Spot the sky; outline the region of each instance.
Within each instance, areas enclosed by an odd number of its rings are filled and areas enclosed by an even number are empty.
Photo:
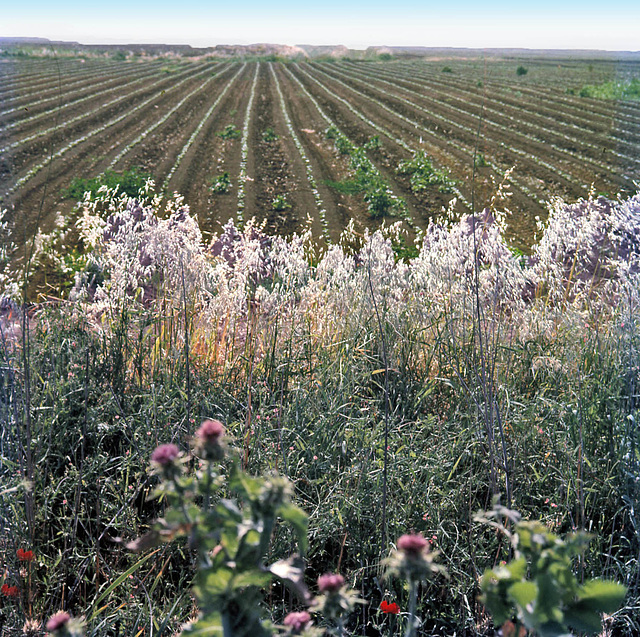
[[[471,0],[325,0],[321,3],[298,0],[108,0],[30,0],[26,2],[0,0],[0,36],[36,37],[93,44],[156,43],[214,46],[218,44],[246,44],[262,42],[285,44],[343,44],[350,48],[360,49],[375,45],[488,48],[499,47],[573,49],[640,50],[640,0],[529,0],[525,2],[494,0],[475,1]]]

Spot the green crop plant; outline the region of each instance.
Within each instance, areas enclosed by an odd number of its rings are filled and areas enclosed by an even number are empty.
[[[262,140],[268,143],[275,141],[280,137],[277,135],[272,127],[267,127],[264,131],[262,135]]]
[[[133,168],[120,172],[109,170],[98,176],[93,178],[84,178],[78,177],[74,178],[69,186],[62,191],[62,196],[80,201],[84,199],[86,193],[90,193],[91,200],[95,198],[100,188],[106,187],[113,191],[116,187],[119,193],[123,193],[134,198],[139,196],[140,192],[145,189],[148,182],[151,178],[149,174],[134,166]]]
[[[236,128],[233,124],[229,124],[221,131],[216,134],[224,140],[239,139],[241,136],[241,131]]]
[[[400,174],[410,175],[411,189],[416,193],[424,191],[428,189],[432,186],[438,186],[438,190],[443,193],[451,193],[455,182],[447,176],[445,173],[433,167],[431,161],[425,152],[416,152],[411,160],[402,161],[397,168],[397,173]]]
[[[528,73],[528,69],[526,67],[519,65],[516,70],[516,74],[519,76],[523,76],[527,74]]]
[[[228,171],[220,175],[214,178],[211,183],[210,189],[212,193],[219,194],[223,194],[228,192],[232,186]]]
[[[281,194],[281,195],[276,196],[272,202],[272,209],[276,211],[283,211],[291,208],[291,204],[287,200],[286,196]]]

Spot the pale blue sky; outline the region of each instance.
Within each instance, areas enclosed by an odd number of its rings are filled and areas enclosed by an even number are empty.
[[[328,0],[321,3],[309,3],[302,0],[225,0],[158,0],[93,2],[65,0],[33,0],[22,2],[3,0],[1,5],[0,35],[42,37],[86,43],[164,43],[200,46],[270,42],[285,44],[342,44],[354,48],[363,48],[372,44],[471,47],[573,48],[640,51],[640,1],[621,0],[601,1],[552,1],[522,2],[453,0],[436,2],[431,0]]]

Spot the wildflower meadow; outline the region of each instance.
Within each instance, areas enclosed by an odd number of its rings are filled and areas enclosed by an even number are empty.
[[[310,231],[285,237],[270,234],[255,221],[232,222],[207,239],[181,198],[159,196],[150,180],[134,199],[105,185],[81,202],[73,222],[38,236],[23,272],[4,270],[0,323],[2,370],[0,390],[0,634],[132,637],[170,635],[406,635],[640,635],[640,474],[638,381],[640,366],[640,194],[615,200],[594,196],[570,204],[554,199],[527,254],[509,246],[509,214],[493,206],[475,214],[446,215],[412,236],[399,223],[359,232],[350,224],[337,242],[318,245]],[[36,303],[26,302],[36,283],[50,291]]]

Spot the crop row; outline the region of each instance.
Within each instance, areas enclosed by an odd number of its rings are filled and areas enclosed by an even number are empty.
[[[286,102],[279,81],[272,64],[268,64],[271,76],[274,80],[279,99],[281,110],[286,126],[304,164],[308,181],[313,195],[321,222],[323,235],[328,244],[331,242],[328,225],[325,206],[320,194],[310,161],[292,123],[286,104]]]
[[[0,149],[0,154],[20,147],[36,139],[47,136],[58,130],[64,129],[76,123],[90,118],[103,111],[122,102],[126,101],[139,94],[153,89],[167,80],[163,78],[155,82],[140,89],[126,93],[98,106],[92,110],[86,111],[76,116],[62,122],[56,123],[51,127],[39,130],[35,133],[17,140]],[[173,90],[188,80],[199,76],[207,72],[206,68],[198,73],[183,79],[174,84],[170,90]],[[156,93],[154,97],[159,96]]]
[[[216,109],[235,81],[246,67],[244,63],[239,70],[231,77],[222,91],[208,110],[195,129],[187,142],[182,148],[164,181],[164,189],[168,186],[170,180],[178,168],[185,155],[192,146],[201,131]]]
[[[503,128],[505,124],[500,119],[507,119],[509,126],[522,126],[534,132],[525,133],[511,128],[511,133],[530,141],[540,143],[581,162],[587,162],[609,173],[614,167],[609,163],[602,163],[602,144],[591,143],[585,139],[574,137],[568,134],[564,125],[558,125],[557,119],[537,113],[533,122],[527,122],[522,117],[522,110],[502,103],[491,96],[482,97],[483,121],[488,122],[495,127]],[[409,79],[392,75],[376,69],[376,73],[369,72],[358,74],[389,85],[396,91],[402,90],[425,100],[434,101],[432,86],[425,86]],[[454,99],[461,107],[459,112],[466,112],[471,117],[478,117],[480,113],[480,104],[476,93],[460,87],[459,92],[464,93],[467,97],[460,97],[450,92],[445,92],[447,106],[453,107],[449,98]],[[612,155],[640,165],[640,158],[635,154],[624,153],[618,150],[611,143],[606,156]],[[569,149],[566,144],[571,144],[590,148],[600,160]],[[391,81],[384,81],[384,77],[391,77],[418,89],[414,91]],[[535,132],[544,132],[553,136],[560,144],[553,143]],[[584,135],[586,130],[576,125],[571,126]],[[477,108],[473,111],[468,107],[476,104]],[[495,119],[490,119],[487,115],[492,115]]]
[[[14,183],[9,192],[13,193],[42,169],[52,161],[59,158],[68,151],[84,141],[101,133],[120,122],[130,117],[159,97],[159,94],[155,93],[132,108],[118,116],[80,136],[56,151],[52,153],[50,157],[33,166],[29,171]],[[160,120],[137,138],[134,142],[128,145],[111,163],[109,167],[113,167],[121,157],[129,151],[131,147],[143,139],[149,132],[157,127],[179,108],[185,101],[195,94],[203,89],[214,77],[210,77],[198,87],[189,93]],[[172,91],[191,78],[186,78],[172,87]]]
[[[612,113],[611,106],[604,105],[594,100],[570,98],[548,90],[541,86],[531,87],[518,86],[518,92],[514,93],[513,87],[507,83],[499,83],[491,82],[490,87],[492,99],[500,99],[499,91],[502,95],[501,99],[506,103],[514,105],[517,110],[533,115],[543,114],[560,123],[570,125],[577,130],[584,131],[585,128],[613,134],[620,143],[626,143],[630,134],[638,132],[638,118],[624,116],[619,113],[620,105],[616,105],[616,111]],[[438,85],[443,90],[450,90],[453,86],[472,94],[469,83],[449,77],[443,81],[441,74],[425,73],[414,67],[406,67],[406,78],[423,79],[429,82],[428,89]],[[405,79],[405,74],[401,73],[394,76]],[[627,122],[630,126],[622,126],[623,121]]]
[[[385,181],[379,169],[367,155],[366,150],[357,146],[337,125],[326,113],[297,77],[287,69],[289,74],[312,102],[321,116],[327,123],[330,130],[334,131],[335,144],[338,151],[343,152],[340,147],[340,142],[343,141],[343,148],[347,150],[352,159],[351,165],[357,175],[364,179],[363,187],[365,200],[372,216],[377,216],[377,212],[381,206],[391,212],[392,211],[405,213],[406,205],[402,198],[397,195]]]
[[[83,96],[69,100],[68,94],[64,97],[68,100],[63,104],[59,103],[48,109],[21,119],[16,119],[4,125],[5,130],[23,126],[48,116],[62,114],[65,110],[70,109],[90,100],[100,97],[114,91],[119,91],[146,81],[150,78],[158,74],[154,71],[150,71],[142,75],[136,74],[132,79],[122,82],[122,78],[107,80],[93,84],[90,88],[84,88],[79,93]],[[57,98],[45,99],[39,103],[44,103],[53,101]],[[97,91],[97,89],[108,84],[112,86]],[[22,110],[23,109],[16,108],[9,111]],[[30,110],[33,109],[34,104],[30,104]],[[118,82],[114,87],[114,82]]]
[[[245,114],[242,132],[241,143],[241,157],[238,181],[237,198],[237,218],[240,223],[244,221],[246,180],[248,179],[247,171],[248,152],[249,148],[248,143],[251,118],[251,113],[255,96],[260,64],[261,63],[257,63],[255,72],[251,88],[250,95]]]
[[[417,110],[423,113],[431,120],[436,118],[442,128],[457,129],[463,131],[469,140],[470,145],[466,146],[462,141],[454,141],[447,137],[444,141],[449,145],[465,153],[468,159],[468,165],[472,165],[474,153],[473,141],[478,131],[472,126],[463,124],[459,119],[454,120],[419,106],[397,95],[392,95],[393,99],[400,101],[408,105],[413,111]],[[409,124],[415,130],[424,130],[424,124],[404,115],[397,110],[363,92],[316,68],[316,71],[322,73],[332,81],[363,98],[366,102],[370,102]],[[528,162],[533,163],[552,172],[554,177],[559,175],[565,178],[569,184],[575,183],[575,179],[570,175],[565,174],[558,168],[550,165],[540,158],[509,146],[503,142],[494,142],[506,151],[511,152],[522,157]],[[544,207],[544,199],[516,177],[512,175],[509,181],[527,196]],[[499,167],[495,159],[485,158],[485,163],[490,166],[503,180],[511,166]],[[435,143],[442,144],[442,137],[433,135]],[[447,107],[457,112],[467,114],[460,110],[447,104]]]
[[[64,89],[58,84],[49,89],[44,90],[40,89],[28,94],[22,93],[14,98],[1,100],[5,109],[0,112],[0,117],[5,118],[10,115],[14,114],[15,120],[10,123],[14,127],[28,121],[30,117],[22,118],[18,116],[31,113],[40,106],[52,103],[57,108],[65,108],[78,101],[75,96],[93,95],[99,87],[111,84],[115,88],[121,85],[123,81],[131,77],[136,78],[158,74],[158,67],[145,67],[141,69],[129,69],[124,72],[114,72],[106,75],[97,71],[93,74],[84,76],[75,82],[70,83],[65,80]]]

